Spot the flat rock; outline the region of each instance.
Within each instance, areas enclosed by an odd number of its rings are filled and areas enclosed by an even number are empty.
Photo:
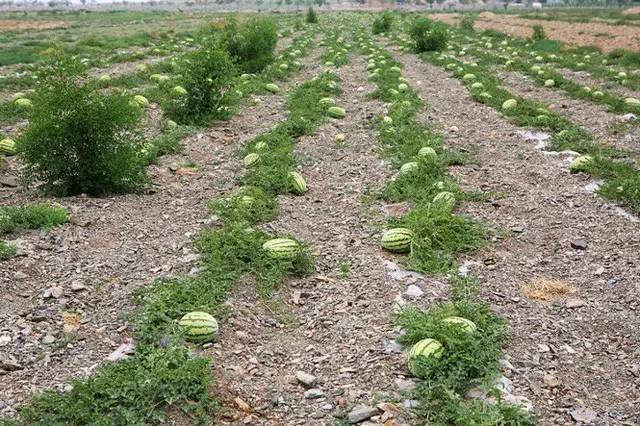
[[[321,389],[317,388],[313,388],[308,390],[304,393],[305,398],[310,399],[316,399],[320,398],[324,396],[324,391]]]
[[[410,284],[404,294],[408,297],[411,298],[420,298],[424,293],[421,289],[421,288],[417,286],[412,284],[411,286]]]
[[[597,413],[589,408],[577,408],[579,409],[571,410],[570,414],[573,420],[577,422],[588,423],[592,423],[597,417]]]
[[[571,246],[573,249],[580,250],[586,250],[588,245],[587,241],[583,239],[576,239],[571,241]]]
[[[8,353],[0,352],[0,370],[11,371],[21,370],[25,367],[18,363],[16,359]]]
[[[295,375],[296,379],[301,383],[308,387],[310,387],[316,382],[317,378],[317,377],[311,374],[301,371],[297,371]]]
[[[348,419],[350,424],[354,424],[362,422],[372,417],[378,413],[378,409],[376,407],[372,407],[363,405],[357,405],[350,411],[348,415]]]

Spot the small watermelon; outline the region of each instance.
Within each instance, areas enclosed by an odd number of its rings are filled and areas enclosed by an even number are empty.
[[[250,167],[254,165],[258,162],[260,158],[259,154],[255,153],[251,153],[246,156],[245,156],[243,160],[245,167]]]
[[[440,358],[444,351],[444,349],[441,343],[434,339],[426,338],[413,345],[408,354],[408,367],[412,374],[416,376],[420,373],[417,369],[418,364],[417,362],[419,357],[424,357],[428,358],[431,357]]]
[[[640,107],[640,99],[630,97],[625,99],[625,104],[629,106],[638,107]]]
[[[145,108],[149,106],[149,102],[147,98],[141,95],[135,95],[133,99],[133,100],[135,103],[137,105],[142,108]]]
[[[443,318],[442,322],[450,325],[454,325],[458,326],[468,333],[472,333],[476,331],[477,327],[475,323],[465,318],[454,316]]]
[[[505,101],[504,101],[502,105],[502,110],[505,111],[510,110],[516,107],[517,107],[517,100],[513,99],[509,99]]]
[[[546,81],[545,79],[544,86],[547,87],[551,87],[555,86],[555,81],[552,79],[547,79]]]
[[[261,150],[259,151],[265,150],[269,147],[265,141],[260,141],[256,143],[255,148],[257,150]]]
[[[437,158],[437,154],[435,150],[431,147],[427,146],[422,148],[421,148],[418,153],[418,157],[424,158],[431,161],[435,161]]]
[[[584,155],[575,158],[570,164],[569,168],[571,173],[575,173],[580,172],[586,170],[588,165],[593,161],[593,157],[588,155]]]
[[[327,97],[320,99],[319,104],[322,106],[328,107],[333,106],[337,103],[336,102],[333,98]]]
[[[404,92],[408,91],[409,88],[407,84],[405,83],[400,83],[398,86],[397,90],[400,92]]]
[[[14,140],[7,138],[0,141],[0,153],[7,155],[15,155],[16,151],[16,144]]]
[[[345,134],[341,133],[339,133],[335,135],[334,140],[337,143],[343,143],[346,139],[346,138]]]
[[[307,190],[307,185],[305,179],[299,173],[295,171],[289,172],[289,176],[291,184],[292,192],[299,195],[304,194]]]
[[[280,91],[279,87],[275,84],[273,83],[269,83],[265,85],[265,89],[270,92],[272,93],[276,93]]]
[[[346,116],[346,112],[343,108],[335,106],[333,106],[328,109],[328,113],[330,117],[340,119],[345,117]]]
[[[102,83],[110,82],[111,80],[111,76],[107,74],[99,77],[98,81]]]
[[[443,191],[434,196],[432,203],[439,207],[445,208],[448,210],[452,210],[456,202],[454,194],[447,191]]]
[[[416,162],[407,162],[401,166],[400,171],[399,170],[400,175],[408,174],[409,173],[416,170],[418,167],[418,163]]]
[[[219,329],[218,324],[215,318],[209,314],[205,312],[194,311],[186,314],[178,321],[179,326],[183,329],[187,340],[196,343],[204,343],[213,340],[218,334]]]
[[[262,246],[263,250],[267,251],[272,258],[284,260],[292,260],[296,258],[300,252],[300,245],[294,240],[286,238],[277,238],[266,241]]]
[[[385,249],[394,252],[406,252],[410,251],[414,235],[412,231],[406,228],[393,228],[384,232],[381,239],[381,246]]]
[[[178,125],[175,121],[171,120],[167,120],[166,124],[165,122],[165,127],[169,130],[173,130],[177,129]]]
[[[172,93],[175,95],[179,96],[183,96],[187,95],[187,91],[184,87],[180,86],[175,86],[174,88],[173,86]]]
[[[15,105],[21,108],[31,108],[33,105],[31,100],[26,98],[19,98],[14,101]]]

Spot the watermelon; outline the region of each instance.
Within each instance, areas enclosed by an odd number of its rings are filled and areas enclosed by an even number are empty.
[[[418,153],[418,156],[426,159],[431,161],[435,161],[437,158],[437,154],[435,150],[431,147],[427,146],[421,148]]]
[[[330,117],[340,119],[345,117],[346,113],[344,109],[340,107],[334,106],[333,106],[328,109],[328,113]]]
[[[439,207],[443,207],[449,210],[452,210],[456,202],[455,197],[453,193],[447,191],[443,191],[434,196],[432,203]]]
[[[21,108],[30,108],[33,106],[32,101],[26,98],[19,98],[14,101],[15,105]]]
[[[396,66],[393,66],[389,68],[389,70],[396,73],[400,73],[401,71],[401,69],[400,68]]]
[[[410,251],[412,242],[414,235],[412,231],[406,228],[393,228],[384,232],[381,238],[381,246],[385,249],[394,252],[406,252]]]
[[[399,173],[401,175],[409,173],[416,170],[418,167],[418,163],[416,162],[407,162],[401,166]]]
[[[478,90],[483,88],[484,87],[482,83],[480,82],[474,82],[471,86],[472,89]]]
[[[337,103],[336,102],[333,98],[326,97],[321,99],[320,98],[319,104],[322,106],[328,107],[333,106]]]
[[[289,67],[287,63],[283,63],[279,65],[279,69],[284,71],[288,69]]]
[[[184,87],[180,86],[175,86],[174,88],[173,86],[172,93],[175,95],[179,96],[183,96],[187,95],[187,91]]]
[[[239,200],[240,204],[246,206],[250,206],[255,202],[255,198],[247,195],[243,195],[239,197]]]
[[[262,247],[273,259],[288,260],[293,260],[300,254],[300,244],[294,240],[286,238],[275,238],[264,243]]]
[[[14,140],[7,138],[0,141],[0,153],[2,153],[6,155],[14,155],[16,152],[16,145]]]
[[[571,173],[575,173],[586,170],[588,165],[593,161],[593,157],[588,155],[584,155],[575,158],[570,164],[569,168]]]
[[[409,88],[407,84],[405,83],[400,83],[398,86],[398,91],[400,92],[404,92],[408,91]]]
[[[23,92],[16,92],[15,94],[11,96],[11,100],[14,101],[19,100],[17,99],[25,98],[27,95]]]
[[[460,327],[464,331],[468,333],[472,333],[476,331],[477,327],[475,323],[465,318],[454,316],[443,318],[442,322],[448,325],[454,325]]]
[[[101,75],[98,80],[103,83],[112,81],[111,80],[111,76],[109,75]]]
[[[143,64],[139,64],[136,66],[136,70],[139,72],[146,72],[148,69],[147,65]]]
[[[505,111],[512,109],[516,107],[517,107],[517,100],[513,99],[509,99],[505,101],[504,101],[502,105],[502,110]]]
[[[640,99],[630,97],[625,99],[625,104],[629,106],[638,107],[640,107]]]
[[[463,75],[463,80],[466,82],[470,82],[476,80],[476,76],[474,74],[470,73]]]
[[[133,99],[136,105],[142,108],[145,108],[149,106],[149,102],[147,98],[141,95],[135,95]]]
[[[440,358],[444,351],[444,349],[441,343],[434,339],[426,338],[413,345],[408,354],[408,367],[412,374],[417,375],[420,373],[416,370],[418,365],[417,360],[421,357],[429,358],[430,357]]]
[[[183,329],[187,340],[196,343],[204,343],[213,340],[218,334],[219,329],[218,324],[215,318],[209,314],[205,312],[194,311],[186,314],[178,321],[179,326]]]
[[[265,89],[270,92],[272,93],[276,93],[279,92],[279,88],[276,84],[272,83],[269,83],[265,85]]]
[[[346,139],[346,138],[345,134],[341,133],[339,133],[335,135],[334,140],[337,143],[343,143]]]
[[[172,120],[167,120],[166,124],[165,125],[168,130],[173,130],[177,129],[178,126],[176,122]]]
[[[307,186],[306,182],[303,177],[299,173],[295,171],[291,171],[289,174],[291,185],[292,192],[299,195],[304,194],[307,190]]]
[[[592,94],[594,97],[602,97],[604,95],[603,92],[599,91],[593,91]]]
[[[384,116],[383,119],[383,123],[386,124],[393,124],[393,120],[392,117],[388,116]]]
[[[267,143],[264,141],[260,141],[256,143],[255,148],[255,149],[260,150],[266,150],[268,147]]]
[[[254,165],[259,161],[260,157],[257,153],[251,153],[246,156],[245,156],[243,160],[245,167],[250,167]]]
[[[547,87],[551,87],[555,86],[555,81],[552,79],[547,79],[546,81],[545,79],[544,86]]]

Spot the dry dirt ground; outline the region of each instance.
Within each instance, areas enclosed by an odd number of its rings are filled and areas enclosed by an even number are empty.
[[[507,239],[500,238],[480,255],[468,259],[468,267],[478,275],[484,287],[483,295],[510,324],[511,338],[506,350],[514,370],[509,372],[519,394],[532,400],[541,425],[570,424],[574,418],[587,418],[596,425],[631,425],[637,423],[640,398],[640,319],[637,313],[640,305],[640,273],[638,224],[596,195],[584,191],[589,182],[587,175],[570,175],[564,157],[541,151],[522,137],[522,130],[510,124],[494,110],[472,101],[466,88],[440,68],[422,62],[413,55],[397,55],[405,67],[405,74],[413,82],[419,81],[422,94],[430,107],[428,120],[446,131],[448,144],[474,152],[481,165],[456,167],[454,171],[465,187],[495,192],[502,195],[486,202],[473,202],[464,205],[461,211],[511,233]],[[576,291],[549,304],[526,298],[522,288],[538,279],[560,280],[573,286]],[[571,245],[581,238],[586,244],[583,250]]]
[[[0,284],[3,294],[0,304],[0,355],[14,357],[23,368],[0,376],[0,410],[7,413],[43,388],[61,388],[70,378],[87,375],[103,363],[107,355],[128,338],[126,315],[132,307],[131,292],[158,277],[186,273],[196,266],[197,256],[193,252],[191,241],[210,217],[206,202],[233,187],[239,162],[235,161],[240,146],[285,117],[284,96],[255,96],[258,103],[247,107],[228,122],[222,122],[183,140],[184,150],[178,155],[162,157],[158,164],[149,168],[153,183],[148,193],[104,198],[70,197],[54,200],[72,211],[71,223],[50,232],[28,232],[13,236],[25,254],[4,262],[0,271]],[[44,201],[36,195],[0,185],[0,205],[22,204]],[[9,180],[19,166],[13,161],[0,177]],[[307,68],[315,58],[308,57],[302,62]],[[280,85],[285,92],[295,81]],[[307,75],[304,70],[298,79]],[[198,168],[188,167],[194,162]]]
[[[475,22],[475,28],[483,30],[488,29],[493,29],[507,33],[513,36],[528,38],[532,36],[532,27],[537,24],[542,25],[547,35],[551,39],[558,40],[574,46],[591,45],[597,46],[606,52],[619,48],[635,50],[640,49],[640,27],[635,26],[613,25],[602,23],[573,23],[558,21],[533,20],[511,15],[500,15],[489,12],[482,12]],[[433,18],[452,24],[457,24],[460,18],[460,14],[432,14]]]
[[[17,31],[31,29],[35,29],[39,30],[56,28],[65,26],[67,24],[62,21],[55,21],[33,20],[4,19],[0,19],[0,32],[9,31]]]

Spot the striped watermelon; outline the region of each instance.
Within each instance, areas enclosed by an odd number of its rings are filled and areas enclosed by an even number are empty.
[[[418,163],[416,162],[408,162],[404,164],[401,167],[399,172],[401,175],[411,173],[409,172],[415,171],[418,167]]]
[[[381,246],[385,249],[394,252],[406,252],[410,251],[412,242],[414,235],[412,231],[406,228],[393,228],[384,232],[381,239]]]
[[[259,161],[260,157],[257,153],[251,153],[246,156],[245,156],[243,160],[245,167],[250,167],[254,165]]]
[[[256,143],[255,148],[257,150],[264,150],[268,148],[268,146],[266,142],[264,141],[260,141]]]
[[[174,88],[173,86],[172,93],[175,95],[180,96],[184,96],[188,94],[187,90],[184,87],[180,86],[175,86]]]
[[[449,325],[456,325],[460,327],[464,331],[468,333],[472,333],[476,331],[477,327],[475,323],[465,318],[454,316],[443,318],[442,322]]]
[[[343,108],[335,106],[333,106],[328,109],[328,113],[330,117],[340,119],[345,117],[346,116],[346,112]]]
[[[250,206],[255,202],[255,198],[251,196],[246,195],[242,195],[239,199],[240,203],[241,204],[245,206]]]
[[[146,108],[149,106],[149,102],[147,98],[141,95],[135,95],[133,98],[133,100],[137,106],[141,107],[142,108]]]
[[[337,103],[336,102],[333,98],[327,97],[320,99],[319,104],[322,106],[327,106],[325,107],[333,106]]]
[[[279,91],[279,87],[275,84],[274,83],[270,83],[265,85],[265,89],[270,92],[272,93],[276,93]]]
[[[215,318],[209,314],[205,312],[194,311],[186,314],[178,321],[179,326],[183,329],[187,340],[196,343],[204,343],[213,340],[218,334],[219,329],[218,324]]]
[[[289,176],[291,184],[291,188],[292,192],[299,195],[304,194],[307,190],[307,185],[305,179],[299,173],[295,171],[289,172]]]
[[[2,153],[6,155],[14,155],[16,152],[16,146],[15,142],[11,139],[7,139],[0,140],[0,153]]]
[[[431,147],[428,146],[421,148],[418,153],[418,156],[424,158],[428,160],[433,161],[437,159],[437,155],[436,151]]]
[[[417,370],[418,365],[417,361],[419,357],[432,357],[439,358],[442,356],[444,349],[441,343],[434,339],[426,338],[413,345],[408,354],[408,366],[411,373],[417,376],[419,372]]]
[[[456,200],[454,194],[450,192],[446,191],[442,191],[435,196],[432,201],[434,205],[440,207],[445,208],[451,211],[455,205]]]
[[[20,99],[16,99],[14,102],[15,105],[21,108],[31,108],[33,105],[31,100],[26,98],[18,98]]]
[[[292,260],[296,258],[300,252],[300,245],[294,240],[286,238],[276,238],[268,241],[263,244],[262,248],[269,253],[271,257],[275,259],[288,260]]]

